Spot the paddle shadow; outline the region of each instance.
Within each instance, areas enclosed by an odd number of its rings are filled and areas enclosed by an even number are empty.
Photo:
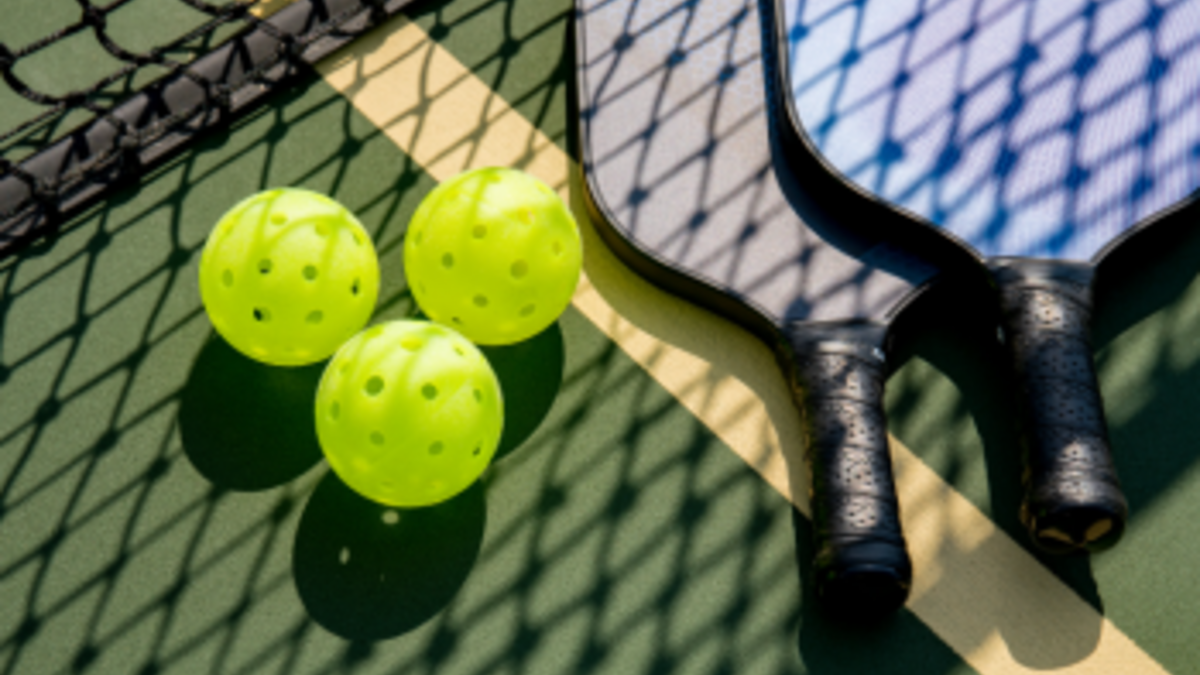
[[[1003,622],[993,626],[1017,660],[1034,668],[1058,668],[1081,661],[1093,652],[1101,637],[1103,602],[1088,556],[1051,556],[1033,546],[1019,517],[1022,466],[1015,417],[1016,391],[1003,345],[999,341],[997,331],[999,311],[995,303],[978,301],[992,293],[980,276],[968,276],[938,285],[912,306],[902,320],[906,325],[895,351],[897,370],[915,359],[925,362],[952,386],[949,412],[932,413],[921,410],[927,406],[938,407],[937,394],[919,390],[911,383],[894,389],[900,393],[889,404],[889,415],[919,428],[922,416],[931,415],[925,425],[951,438],[934,439],[934,443],[913,442],[913,451],[976,505],[1004,532],[988,538],[1008,536],[1097,611],[1095,621],[1085,624],[1074,613],[1070,620],[1072,638],[1055,641],[1052,653],[1045,650],[1046,639],[1028,635],[1025,626]],[[986,476],[981,495],[971,486],[972,461],[981,461]],[[955,432],[966,424],[979,448],[956,444]],[[995,583],[1019,588],[1024,581],[1014,577],[1011,581]],[[975,644],[982,645],[988,635],[975,635]]]
[[[815,555],[811,523],[795,510],[792,522],[797,534],[796,560],[802,594],[798,643],[801,659],[810,674],[870,673],[876,675],[913,673],[913,664],[922,664],[922,673],[950,673],[961,666],[961,659],[910,611],[904,610],[872,622],[857,621],[850,615],[832,617],[820,604],[815,596],[812,565]]]
[[[1195,463],[1200,439],[1200,428],[1194,419],[1200,404],[1200,364],[1187,346],[1198,328],[1188,301],[1200,269],[1200,231],[1193,226],[1200,218],[1200,205],[1194,204],[1172,214],[1132,236],[1101,261],[1097,269],[1092,337],[1109,416],[1110,435],[1114,458],[1133,520]]]

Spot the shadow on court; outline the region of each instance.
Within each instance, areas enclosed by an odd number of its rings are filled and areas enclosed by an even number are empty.
[[[253,361],[238,353],[216,334],[204,344],[181,394],[179,406],[179,423],[182,448],[194,468],[214,484],[235,490],[261,490],[275,487],[296,479],[319,462],[321,454],[312,417],[316,390],[325,362],[299,368],[277,368]]]
[[[445,507],[411,513],[380,532],[380,518],[329,475],[310,471],[321,460],[311,422],[311,399],[322,368],[274,369],[246,360],[212,334],[200,307],[194,276],[207,227],[238,197],[274,185],[303,185],[332,194],[358,213],[376,237],[386,270],[377,320],[409,316],[416,310],[404,284],[399,251],[406,221],[433,182],[344,101],[316,80],[275,97],[273,103],[153,172],[136,189],[124,189],[66,225],[58,237],[36,243],[0,268],[0,321],[5,328],[0,423],[0,618],[0,672],[192,672],[202,662],[210,672],[254,672],[267,661],[298,659],[301,641],[315,624],[359,641],[348,644],[318,638],[313,660],[344,649],[343,667],[351,669],[371,653],[362,643],[419,629],[452,601],[478,557],[486,513],[480,486]],[[565,3],[528,12],[510,2],[426,3],[420,19],[449,43],[473,42],[474,67],[550,130],[565,72],[555,60],[533,68],[517,53],[531,40],[562,39]],[[512,454],[540,427],[565,376],[563,337],[557,326],[521,346],[487,350],[511,399],[501,453]],[[344,585],[331,593],[341,548],[324,560],[322,546],[337,541],[353,547],[353,569],[375,565],[393,578],[382,587]]]
[[[296,531],[293,558],[296,589],[310,616],[327,630],[352,640],[379,640],[401,635],[423,624],[445,608],[464,583],[478,556],[485,530],[486,506],[483,486],[478,483],[449,501],[423,509],[389,509],[361,497],[342,484],[333,473],[327,473],[309,498]]]
[[[323,470],[304,408],[320,368],[266,374],[215,339],[200,307],[195,270],[207,230],[236,198],[271,185],[302,185],[329,193],[354,210],[376,238],[385,271],[376,321],[414,314],[399,258],[405,223],[434,182],[340,97],[314,80],[72,221],[60,236],[0,265],[0,673],[349,673],[353,672],[710,673],[947,673],[965,670],[960,660],[910,613],[872,631],[856,632],[825,622],[806,595],[809,559],[807,525],[705,427],[582,316],[569,310],[556,328],[523,345],[487,351],[503,380],[509,412],[501,454],[484,483],[437,509],[396,514],[359,499]],[[1137,518],[1193,464],[1184,453],[1196,359],[1175,354],[1192,324],[1195,291],[1186,291],[1200,239],[1181,236],[1169,257],[1152,247],[1135,278],[1097,318],[1102,371],[1121,368],[1133,348],[1158,358],[1127,385],[1140,394],[1113,418],[1114,447]],[[986,322],[958,331],[959,306],[929,326],[892,384],[891,418],[903,440],[1007,529],[1013,482],[988,350],[962,347]],[[569,67],[562,58],[570,2],[453,1],[423,5],[417,20],[554,141],[563,142]],[[1130,326],[1162,316],[1173,322],[1174,333],[1127,335]],[[1200,620],[1186,595],[1145,601]],[[1169,665],[1195,663],[1182,651],[1155,655]]]
[[[1134,595],[1125,578],[1142,567],[1147,545],[1161,549],[1169,544],[1154,529],[1169,530],[1179,515],[1157,515],[1148,523],[1158,498],[1188,486],[1180,481],[1194,465],[1198,434],[1193,415],[1200,401],[1200,363],[1190,342],[1200,329],[1194,310],[1197,296],[1196,270],[1200,268],[1200,234],[1188,225],[1196,221],[1198,211],[1192,206],[1132,237],[1104,261],[1098,273],[1092,336],[1105,401],[1114,456],[1131,512],[1130,531],[1116,549],[1093,556],[1049,557],[1033,547],[1017,517],[1020,500],[1020,467],[1016,432],[1010,412],[1013,392],[996,332],[996,309],[974,300],[987,290],[968,278],[937,287],[913,309],[899,328],[899,367],[890,380],[889,417],[895,434],[990,517],[1006,534],[1019,543],[1094,608],[1127,631],[1158,660],[1191,663],[1197,652],[1178,636],[1158,638],[1153,628],[1162,612],[1192,612],[1190,600],[1167,590],[1192,588],[1190,580],[1155,566],[1173,579],[1163,581],[1155,601],[1172,609],[1151,609],[1149,602]],[[1017,661],[1039,668],[1064,667],[1091,653],[1102,627],[1075,625],[1074,632],[1089,631],[1089,640],[1061,642],[1060,654],[1021,652],[1020,627],[999,628]],[[1115,604],[1122,609],[1116,617],[1107,609]]]
[[[179,419],[182,448],[194,467],[210,482],[231,490],[252,491],[273,488],[296,479],[322,460],[312,411],[319,382],[328,361],[297,368],[274,367],[253,360],[236,351],[214,332],[197,357],[180,396]],[[504,431],[496,455],[497,460],[517,448],[538,428],[555,401],[562,380],[564,354],[562,332],[556,325],[520,344],[482,349],[496,373],[505,399]]]
[[[0,403],[0,673],[212,673],[401,671],[654,673],[702,666],[714,672],[744,672],[743,663],[763,663],[769,672],[801,672],[794,653],[797,604],[789,510],[701,424],[585,320],[570,310],[557,327],[524,344],[486,351],[503,381],[509,413],[500,456],[481,485],[440,508],[391,514],[351,494],[322,468],[306,413],[320,367],[273,373],[240,357],[214,336],[199,304],[195,267],[208,229],[229,205],[249,192],[275,185],[300,185],[328,193],[354,210],[375,237],[384,273],[376,321],[413,315],[400,258],[405,222],[435,182],[339,96],[314,80],[206,141],[70,222],[56,239],[39,244],[0,266],[0,323],[4,330]],[[563,141],[567,79],[565,29],[570,3],[456,2],[435,3],[416,18],[475,73],[553,140]]]
[[[369,501],[350,490],[328,471],[305,504],[295,537],[293,561],[297,591],[310,616],[329,631],[354,641],[391,638],[416,628],[445,608],[466,579],[480,551],[486,515],[486,500],[480,483],[446,503],[422,509],[391,509]],[[270,367],[243,356],[214,334],[203,346],[180,396],[179,421],[181,446],[192,466],[217,487],[241,491],[267,490],[294,481],[322,461],[312,416],[313,402],[326,362],[299,368]],[[506,401],[504,433],[494,462],[518,448],[540,426],[556,397],[563,373],[563,337],[557,324],[522,344],[484,349],[499,378]]]
[[[1195,205],[1179,211],[1135,236],[1112,253],[1099,269],[1094,337],[1100,372],[1108,377],[1104,387],[1117,466],[1133,517],[1150,506],[1175,477],[1183,475],[1196,461],[1195,447],[1200,447],[1200,426],[1196,425],[1195,412],[1200,406],[1200,366],[1195,357],[1195,336],[1200,335],[1200,322],[1188,300],[1195,295],[1200,264],[1200,233],[1194,225],[1200,221],[1200,206]]]

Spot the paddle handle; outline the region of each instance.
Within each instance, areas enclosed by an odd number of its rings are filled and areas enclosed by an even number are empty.
[[[1128,508],[1120,487],[1109,445],[1105,416],[1089,341],[1093,269],[1092,265],[1017,259],[996,261],[992,269],[999,293],[1002,326],[1006,346],[1014,368],[1024,469],[1021,519],[1037,546],[1051,553],[1103,550],[1117,542],[1125,527]]]
[[[792,393],[802,415],[804,456],[811,476],[810,498],[815,549],[813,572],[817,598],[833,613],[866,620],[885,615],[904,604],[911,585],[912,567],[901,528],[888,443],[883,397],[886,370],[881,348],[884,329],[873,325],[823,328],[799,327],[789,335],[793,354]]]

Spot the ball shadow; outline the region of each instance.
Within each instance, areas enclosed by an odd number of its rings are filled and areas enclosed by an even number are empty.
[[[439,505],[416,509],[395,509],[372,502],[351,491],[331,472],[319,484],[305,507],[295,538],[293,556],[294,577],[297,591],[310,616],[330,632],[351,640],[378,640],[394,637],[418,627],[441,611],[462,587],[479,554],[486,522],[484,487],[478,482],[465,492]]]
[[[304,473],[322,459],[313,419],[313,403],[324,363],[295,368],[272,367],[242,356],[215,333],[205,345],[192,368],[182,391],[179,414],[180,431],[185,453],[193,465],[206,479],[221,487],[246,491],[262,490],[287,483]]]
[[[555,323],[531,339],[509,346],[480,346],[481,350],[491,364],[499,379],[504,402],[504,430],[494,458],[498,459],[511,452],[527,440],[547,416],[562,386],[565,358],[563,334],[559,324]]]

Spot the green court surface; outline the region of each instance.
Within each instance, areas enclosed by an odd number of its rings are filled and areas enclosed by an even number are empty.
[[[810,557],[808,521],[755,471],[706,415],[684,405],[658,374],[586,311],[571,308],[554,327],[524,344],[484,350],[500,375],[507,405],[506,430],[497,459],[480,484],[443,506],[394,514],[353,494],[330,473],[316,444],[311,402],[322,366],[279,370],[247,361],[216,337],[201,307],[196,272],[207,231],[227,207],[256,190],[292,184],[326,192],[353,209],[375,238],[384,278],[374,322],[415,314],[402,269],[402,243],[408,219],[440,175],[421,154],[407,152],[320,73],[74,219],[56,236],[0,263],[0,675],[68,673],[234,673],[645,674],[1143,672],[1200,673],[1200,545],[1194,525],[1200,515],[1200,289],[1200,211],[1185,211],[1135,239],[1102,268],[1094,336],[1115,454],[1133,516],[1120,546],[1095,558],[1036,559],[1054,574],[1036,580],[984,565],[971,572],[980,596],[931,593],[881,626],[852,629],[820,615],[805,581]],[[1029,550],[1017,517],[1018,469],[1007,382],[990,308],[970,280],[950,280],[925,296],[901,330],[887,404],[892,435],[999,528],[971,559],[987,562],[986,543]],[[443,0],[417,3],[409,15],[416,27],[495,93],[491,105],[508,106],[562,151],[572,154],[570,0]],[[451,121],[418,107],[402,112],[414,139],[448,124],[482,147],[493,109],[463,110]],[[69,16],[72,3],[20,1],[0,38],[20,42],[17,23],[40,35],[50,8]],[[926,579],[934,590],[963,556],[931,549]],[[123,19],[144,36],[168,20],[159,6]],[[656,294],[608,298],[611,305],[654,315]],[[1062,631],[1020,630],[1059,618]],[[446,151],[470,164],[471,144]]]

